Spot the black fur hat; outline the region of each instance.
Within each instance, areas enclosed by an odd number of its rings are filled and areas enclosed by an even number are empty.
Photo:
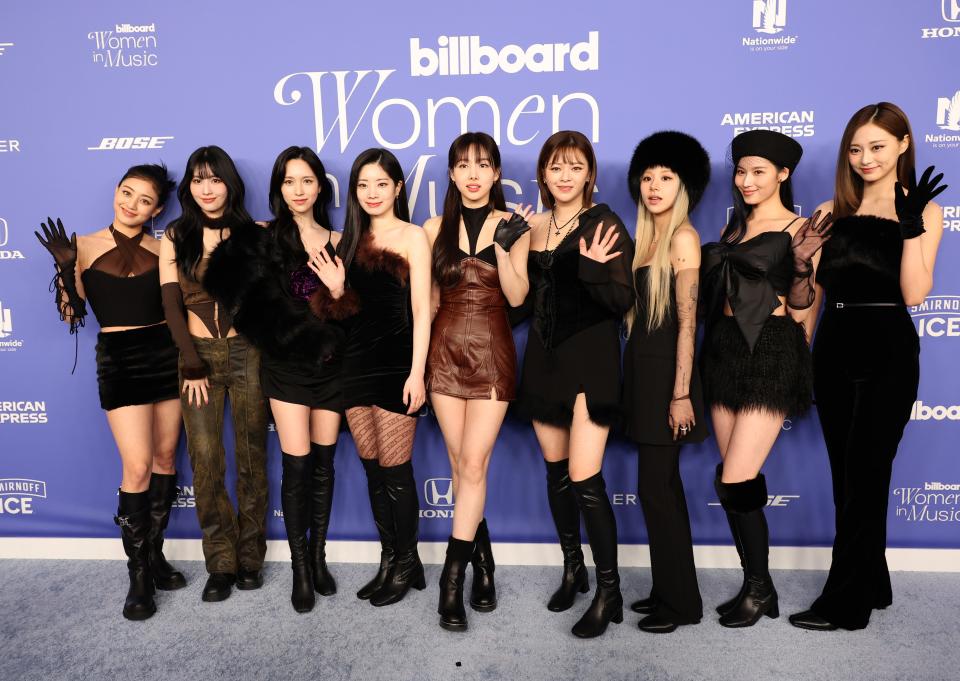
[[[640,199],[640,180],[644,172],[650,167],[661,166],[669,168],[678,174],[686,189],[689,200],[689,209],[691,213],[702,197],[710,178],[710,161],[708,153],[694,137],[678,131],[661,131],[648,136],[639,143],[633,154],[628,172],[628,183],[631,196],[636,204]]]

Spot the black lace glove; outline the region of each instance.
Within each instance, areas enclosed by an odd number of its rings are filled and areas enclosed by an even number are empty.
[[[501,219],[495,229],[493,241],[502,247],[504,251],[509,251],[513,244],[525,233],[530,230],[530,226],[524,218],[517,214],[513,214],[509,220]]]
[[[948,185],[937,186],[943,178],[943,173],[938,174],[931,181],[930,177],[934,170],[934,166],[929,166],[922,175],[918,184],[914,170],[911,171],[907,195],[899,181],[895,186],[895,207],[900,225],[901,236],[905,240],[914,238],[925,232],[922,216],[923,211],[928,202],[947,189]]]
[[[820,250],[825,242],[832,236],[831,231],[833,224],[832,212],[820,219],[821,211],[817,211],[804,222],[793,237],[792,246],[794,265],[794,276],[788,296],[788,304],[792,309],[800,310],[809,308],[815,299],[813,256]]]
[[[54,225],[52,218],[48,217],[47,223],[41,223],[42,235],[35,231],[37,238],[54,259],[57,271],[51,283],[51,291],[55,293],[55,301],[62,320],[70,318],[70,332],[75,333],[78,328],[84,326],[84,318],[86,314],[85,302],[79,294],[76,285],[77,240],[76,233],[67,238],[65,230],[59,217]]]

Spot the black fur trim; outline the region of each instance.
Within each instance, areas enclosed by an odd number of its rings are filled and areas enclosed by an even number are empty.
[[[229,312],[234,313],[239,309],[245,295],[253,283],[262,277],[268,260],[267,245],[269,234],[267,230],[257,225],[252,225],[244,229],[235,230],[212,251],[202,283],[203,288]]]
[[[689,212],[692,212],[701,199],[709,181],[710,175],[710,161],[708,153],[694,137],[678,131],[662,131],[653,134],[641,141],[634,151],[628,170],[628,184],[630,193],[635,203],[640,201],[640,180],[643,173],[650,167],[663,166],[671,169],[678,174],[686,189],[689,199]]]
[[[720,481],[719,477],[715,479],[715,487],[722,506],[726,511],[736,513],[749,513],[765,507],[768,500],[768,494],[764,475],[759,473],[755,479],[734,483],[724,483]]]

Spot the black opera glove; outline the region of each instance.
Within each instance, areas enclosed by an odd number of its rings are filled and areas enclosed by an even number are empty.
[[[493,241],[499,245],[505,251],[509,251],[513,244],[525,233],[530,230],[530,226],[524,218],[517,214],[513,214],[509,220],[501,219],[495,229]]]
[[[85,301],[80,295],[76,286],[77,238],[74,232],[68,240],[61,220],[58,218],[55,225],[53,219],[48,217],[47,223],[41,223],[42,235],[35,231],[35,235],[43,246],[53,257],[58,271],[51,283],[51,289],[55,294],[55,301],[62,320],[70,317],[70,332],[75,333],[78,328],[84,325],[86,310]]]
[[[72,233],[69,240],[59,217],[54,225],[52,218],[48,217],[47,223],[40,223],[43,231],[43,236],[35,230],[35,235],[43,246],[52,255],[57,266],[62,269],[66,266],[75,264],[77,259],[77,240],[76,233]]]
[[[924,209],[928,202],[947,189],[948,185],[937,186],[943,178],[942,173],[930,178],[934,170],[934,166],[929,166],[922,175],[918,184],[915,171],[911,169],[908,188],[908,193],[905,194],[903,187],[898,181],[895,186],[895,207],[900,226],[901,237],[905,240],[914,238],[925,232],[922,215]]]
[[[804,222],[794,236],[792,242],[792,246],[794,265],[794,275],[789,293],[787,297],[787,302],[790,307],[797,310],[807,309],[812,305],[815,298],[813,256],[821,249],[823,245],[832,235],[833,217],[830,211],[820,220],[821,211],[817,211]]]

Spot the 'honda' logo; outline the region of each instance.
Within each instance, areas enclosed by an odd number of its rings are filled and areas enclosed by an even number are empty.
[[[425,481],[424,486],[424,497],[427,504],[432,506],[443,507],[450,507],[454,505],[452,479],[448,478],[432,478]]]

